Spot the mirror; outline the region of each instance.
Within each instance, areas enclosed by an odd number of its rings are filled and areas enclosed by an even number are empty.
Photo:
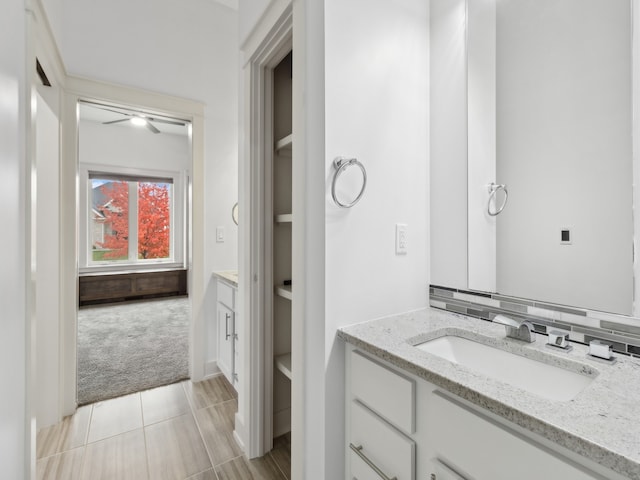
[[[432,12],[432,176],[431,183],[432,227],[431,284],[486,292],[627,315],[633,314],[633,109],[632,74],[633,68],[632,5],[630,0],[475,0],[447,2],[436,0]],[[498,216],[487,214],[500,208],[504,198],[491,193],[490,183],[506,185],[509,201]],[[463,135],[467,145],[458,144]]]

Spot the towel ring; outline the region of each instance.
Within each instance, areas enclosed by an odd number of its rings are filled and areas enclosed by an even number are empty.
[[[334,201],[340,208],[349,208],[355,205],[361,198],[365,190],[367,182],[367,176],[365,168],[361,162],[354,158],[337,157],[333,163],[336,170],[332,182],[331,193]],[[355,165],[359,167],[363,176],[363,183],[360,191],[354,200],[349,203],[343,203],[337,198],[336,191],[336,183],[341,174],[351,165]]]
[[[504,209],[507,203],[508,199],[508,191],[505,184],[496,184],[492,182],[492,183],[488,185],[489,191],[490,192],[487,207],[487,213],[491,216],[496,216],[501,213]],[[491,210],[491,200],[496,197],[496,195],[499,190],[504,190],[505,195],[504,201],[500,207],[500,208],[494,211]]]

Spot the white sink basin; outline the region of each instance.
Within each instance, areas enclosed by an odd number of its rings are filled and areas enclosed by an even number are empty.
[[[550,400],[563,401],[571,400],[587,386],[595,378],[515,354],[461,337],[447,335],[416,345],[417,348],[484,375],[509,384]]]

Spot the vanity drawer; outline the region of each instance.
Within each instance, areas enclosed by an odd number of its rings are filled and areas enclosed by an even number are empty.
[[[351,354],[351,392],[354,397],[398,428],[410,435],[415,432],[415,381],[404,376],[383,365],[368,358],[354,350]]]
[[[415,480],[415,443],[357,401],[352,401],[351,406],[351,420],[350,441],[348,447],[348,456],[350,464],[350,477],[359,480],[379,480],[383,477],[374,469],[377,468],[389,478],[397,478],[397,480]]]
[[[234,288],[222,281],[218,281],[217,286],[217,295],[218,301],[233,311],[235,311],[235,301]]]

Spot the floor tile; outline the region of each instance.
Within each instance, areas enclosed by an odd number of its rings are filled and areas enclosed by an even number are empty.
[[[218,477],[213,468],[203,472],[202,472],[193,476],[188,478],[187,480],[218,480]]]
[[[83,480],[144,480],[148,478],[144,433],[141,427],[140,429],[129,432],[87,445],[86,449],[81,478]]]
[[[64,418],[61,422],[55,425],[41,429],[38,433],[36,443],[37,459],[41,458],[82,446],[86,443],[90,417],[91,417],[92,406],[89,405],[78,408],[75,414]]]
[[[233,436],[233,431],[234,427],[233,418],[237,409],[237,400],[232,400],[207,408],[201,409],[196,411],[196,419],[198,423],[211,458],[215,466],[242,455],[242,453]]]
[[[244,457],[239,457],[235,458],[230,461],[216,467],[216,472],[220,480],[282,480],[283,478],[277,466],[273,460],[269,455],[257,459],[248,460]]]
[[[88,442],[90,443],[142,427],[142,416],[140,394],[135,394],[129,395],[93,404],[93,411],[89,429]]]
[[[188,414],[145,427],[145,433],[150,479],[165,479],[169,480],[182,479],[208,469],[212,467],[210,460],[192,414]]]
[[[58,424],[40,429],[37,433],[36,442],[36,459],[39,459],[53,455],[57,452],[60,439],[60,432],[61,424]]]
[[[196,409],[205,408],[223,402],[230,400],[238,397],[234,389],[223,375],[219,375],[212,378],[196,383],[188,381],[182,383],[189,398]]]
[[[83,456],[85,448],[81,447],[41,459],[36,462],[37,480],[57,480],[61,479],[70,480],[79,480],[81,472]]]
[[[141,396],[143,419],[145,426],[185,414],[190,412],[190,407],[183,387],[180,382],[173,384],[141,392]]]

